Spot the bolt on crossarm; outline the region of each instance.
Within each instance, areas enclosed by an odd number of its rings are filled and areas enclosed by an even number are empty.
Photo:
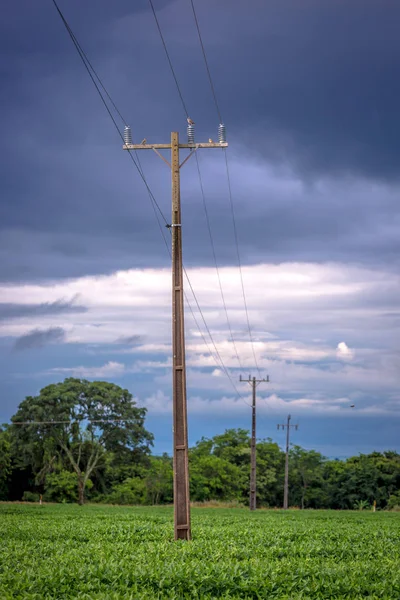
[[[171,223],[166,226],[171,229],[172,245],[172,341],[173,363],[173,456],[174,502],[174,535],[175,539],[191,540],[189,481],[186,379],[183,290],[182,241],[182,226],[180,192],[180,169],[199,148],[224,148],[228,146],[225,140],[225,126],[221,124],[218,131],[219,142],[195,143],[194,138],[194,123],[188,118],[188,144],[179,144],[179,132],[172,132],[170,143],[162,144],[149,144],[145,138],[141,144],[133,144],[129,126],[125,128],[123,150],[152,150],[171,168],[172,182],[172,216]],[[191,153],[180,163],[180,149],[188,149]],[[171,162],[162,155],[161,150],[171,150]]]
[[[250,482],[250,495],[249,504],[250,510],[256,510],[256,388],[261,383],[269,383],[269,376],[265,379],[257,379],[249,375],[248,379],[244,379],[240,375],[240,382],[246,382],[250,384],[252,388],[252,421],[251,444],[251,459]]]

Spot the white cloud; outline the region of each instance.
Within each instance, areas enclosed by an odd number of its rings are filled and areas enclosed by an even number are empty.
[[[259,392],[257,404],[257,414],[260,419],[269,419],[272,415],[277,418],[282,418],[282,416],[291,413],[294,420],[302,415],[311,414],[331,414],[337,416],[357,416],[373,414],[388,414],[389,408],[379,405],[351,408],[352,400],[346,397],[336,397],[329,399],[321,399],[309,397],[303,397],[293,400],[286,400],[276,394],[265,395]],[[189,395],[187,402],[189,416],[220,416],[231,417],[237,415],[250,415],[251,403],[251,394],[245,394],[240,397],[236,397],[229,395],[223,395],[217,399],[212,399],[197,395]],[[141,401],[139,397],[139,405],[147,408],[150,415],[170,415],[172,411],[172,399],[159,388],[155,393]]]
[[[373,271],[355,266],[284,263],[279,265],[263,264],[243,267],[249,315],[254,341],[253,348],[249,340],[238,270],[232,267],[220,268],[220,274],[240,365],[227,327],[215,271],[210,268],[189,268],[188,272],[219,354],[237,388],[240,373],[245,376],[254,371],[253,349],[262,375],[270,374],[269,393],[311,400],[319,393],[326,404],[311,403],[313,410],[326,410],[332,399],[358,393],[365,398],[373,393],[380,394],[382,404],[390,400],[393,411],[399,402],[391,400],[399,386],[398,324],[396,320],[398,298],[400,294],[400,277],[395,273]],[[50,302],[79,295],[80,303],[88,308],[87,312],[64,315],[33,315],[1,323],[0,336],[16,337],[35,328],[63,327],[67,343],[90,344],[90,355],[107,356],[108,362],[99,367],[85,366],[66,368],[61,365],[51,373],[88,377],[109,377],[146,375],[147,380],[167,391],[171,387],[171,339],[170,269],[119,271],[109,276],[89,277],[57,282],[53,285],[1,285],[0,294],[3,302],[28,304]],[[188,393],[192,396],[228,397],[235,391],[222,369],[213,346],[198,317],[207,345],[199,333],[190,312],[186,310],[186,336]],[[135,346],[108,345],[130,335],[138,336]],[[115,356],[132,356],[125,366]]]
[[[220,369],[214,369],[212,373],[212,376],[215,377],[219,377],[223,376],[223,371]]]
[[[351,360],[354,356],[354,351],[349,348],[345,342],[341,342],[337,345],[337,349],[336,353],[339,359],[340,358],[341,358],[345,360]]]
[[[94,367],[80,366],[68,368],[55,368],[50,370],[49,373],[82,378],[88,378],[117,377],[125,373],[125,365],[117,362],[110,361],[99,367]]]
[[[150,414],[171,414],[172,410],[172,401],[170,397],[165,394],[162,390],[158,390],[153,394],[146,398],[144,402],[139,401],[139,405],[144,406],[147,408]]]

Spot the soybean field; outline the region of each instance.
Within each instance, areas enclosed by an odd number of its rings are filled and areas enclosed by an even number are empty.
[[[100,506],[0,504],[0,596],[1,600],[88,599],[126,600],[183,599],[263,599],[276,598],[282,600],[315,599],[400,599],[400,513],[378,512],[288,511],[261,510],[251,513],[246,509],[197,508],[192,511],[192,542],[173,542],[173,511],[171,507],[147,508]]]

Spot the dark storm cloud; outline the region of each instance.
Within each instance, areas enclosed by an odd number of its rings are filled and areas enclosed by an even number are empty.
[[[369,177],[398,178],[398,157],[400,149],[400,121],[398,109],[400,94],[400,82],[397,75],[400,67],[400,44],[397,27],[400,16],[400,4],[391,0],[360,0],[321,2],[317,0],[273,0],[268,2],[256,2],[251,6],[238,3],[228,12],[225,5],[213,8],[216,18],[208,22],[205,8],[199,11],[206,26],[203,36],[212,40],[214,32],[223,20],[228,32],[220,46],[210,44],[214,71],[220,75],[218,88],[221,92],[221,104],[225,107],[226,121],[264,156],[277,160],[289,160],[303,173],[360,173]],[[228,76],[226,65],[235,65]],[[242,17],[240,28],[234,27]]]
[[[400,16],[400,4],[388,1],[354,0],[325,3],[315,0],[255,0],[250,4],[226,1],[198,3],[198,15],[230,141],[230,154],[239,153],[241,163],[233,165],[232,181],[243,261],[330,260],[393,264],[399,257],[397,167],[400,144],[398,108],[400,47],[396,24]],[[0,37],[3,100],[0,173],[2,184],[0,215],[0,279],[9,280],[70,277],[136,267],[169,265],[169,260],[144,187],[128,156],[122,152],[120,141],[55,11],[48,4],[33,7],[24,1],[25,10],[9,7]],[[173,127],[184,135],[185,119],[147,0],[132,3],[124,0],[115,5],[102,1],[93,6],[61,5],[81,42],[132,128],[135,139],[167,140]],[[217,121],[188,2],[154,2],[187,104],[197,124],[197,138],[214,137]],[[230,265],[235,258],[223,161],[215,152],[213,158],[201,159],[206,196],[209,203],[219,262]],[[188,163],[181,175],[185,225],[185,259],[189,265],[213,262],[195,169]],[[261,183],[262,169],[270,162],[289,164],[304,184],[301,195]],[[141,156],[151,186],[168,220],[170,212],[168,169],[155,156]],[[388,181],[389,188],[351,191],[344,177]],[[330,189],[315,190],[312,183],[322,175],[328,177]],[[245,168],[257,161],[261,169],[255,174]],[[37,28],[30,27],[34,15]]]
[[[24,304],[0,303],[0,321],[25,317],[30,317],[74,313],[82,313],[87,311],[87,307],[80,305],[74,304],[74,299],[67,301],[61,299],[53,302],[49,302],[38,304]]]
[[[49,344],[62,342],[65,338],[65,330],[60,327],[51,327],[44,330],[36,329],[18,338],[15,342],[14,349],[18,351],[43,347]]]

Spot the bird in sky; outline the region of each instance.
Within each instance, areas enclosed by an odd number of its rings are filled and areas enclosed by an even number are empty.
[[[141,142],[142,145],[145,145],[147,141],[147,140],[145,137]]]
[[[189,116],[187,119],[188,124],[190,125],[194,125],[195,123]]]
[[[351,404],[350,407],[353,408],[356,406],[353,404]]]
[[[214,143],[212,139],[210,137],[209,139],[209,143]]]

